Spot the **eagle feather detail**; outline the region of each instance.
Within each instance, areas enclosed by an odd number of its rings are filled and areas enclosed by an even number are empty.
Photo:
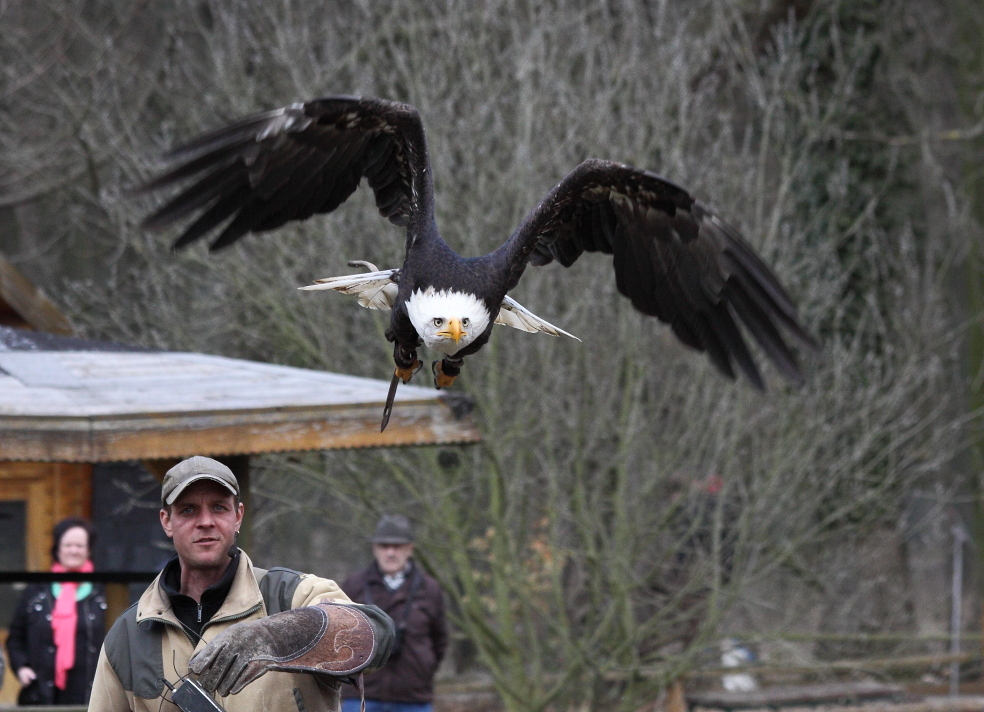
[[[495,321],[496,324],[508,326],[528,333],[541,332],[556,336],[564,335],[579,341],[580,339],[539,317],[508,296],[505,296]]]
[[[338,291],[344,294],[357,296],[359,304],[366,308],[377,310],[390,310],[397,299],[398,291],[398,285],[393,276],[400,271],[397,269],[386,270],[350,275],[345,275],[316,280],[314,284],[299,288],[303,290],[329,290]]]

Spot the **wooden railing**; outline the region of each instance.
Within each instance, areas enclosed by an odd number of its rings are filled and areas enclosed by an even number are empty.
[[[134,572],[100,571],[86,573],[76,572],[55,573],[49,572],[15,571],[0,571],[0,584],[23,583],[37,583],[76,582],[88,581],[105,585],[107,604],[106,618],[107,628],[130,606],[128,585],[132,583],[148,583],[156,578],[159,572]]]

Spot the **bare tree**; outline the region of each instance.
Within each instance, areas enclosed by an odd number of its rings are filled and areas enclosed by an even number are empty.
[[[38,253],[74,256],[76,243],[95,250],[93,273],[77,272],[59,295],[85,332],[161,347],[201,350],[380,377],[391,373],[382,315],[360,311],[343,298],[294,291],[313,278],[340,273],[349,258],[399,266],[402,233],[373,216],[368,195],[356,194],[338,213],[247,240],[219,256],[196,249],[168,255],[166,238],[143,234],[134,227],[147,206],[129,200],[122,189],[151,173],[154,154],[197,132],[254,111],[330,93],[358,93],[410,101],[422,110],[434,164],[439,222],[453,246],[466,255],[491,250],[551,185],[585,157],[612,158],[655,170],[687,187],[738,225],[790,286],[823,350],[801,390],[772,379],[768,395],[728,383],[617,294],[605,258],[528,273],[516,298],[585,341],[581,344],[518,333],[498,333],[458,382],[474,401],[486,441],[479,449],[334,454],[322,460],[270,458],[258,485],[268,502],[324,517],[345,503],[357,523],[394,507],[410,508],[422,527],[426,563],[453,597],[455,614],[510,710],[541,710],[550,705],[634,704],[692,666],[753,592],[784,571],[809,586],[829,573],[831,550],[896,523],[904,494],[915,482],[947,472],[966,438],[961,353],[965,315],[954,309],[949,284],[969,244],[979,237],[951,168],[953,144],[939,133],[954,119],[924,58],[945,54],[946,18],[915,23],[925,4],[816,2],[806,14],[723,2],[432,2],[345,3],[333,8],[290,0],[220,3],[177,1],[151,4],[36,3],[5,6],[0,51],[8,70],[0,119],[0,202],[21,212],[39,204],[53,243]]]

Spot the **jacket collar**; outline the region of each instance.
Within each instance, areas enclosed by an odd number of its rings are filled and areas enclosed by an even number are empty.
[[[240,556],[240,562],[225,600],[209,623],[214,623],[226,618],[242,617],[254,609],[263,605],[263,599],[254,575],[252,563],[244,551]],[[145,591],[138,602],[136,618],[137,623],[150,619],[164,621],[180,627],[181,624],[173,612],[170,601],[161,584],[162,572]]]
[[[406,573],[406,578],[398,589],[390,589],[384,581],[382,572],[375,561],[370,565],[370,573],[366,581],[366,593],[371,598],[373,603],[388,611],[406,601],[412,581],[415,576],[421,576],[423,572],[417,571],[417,565],[410,559],[410,568]],[[422,587],[425,582],[421,581],[418,586]],[[420,593],[419,587],[416,593]]]
[[[384,575],[375,559],[370,565],[370,571],[369,580],[373,581],[385,586]],[[416,565],[412,557],[408,559],[408,560],[403,572],[405,576],[404,584],[409,581],[415,569]]]

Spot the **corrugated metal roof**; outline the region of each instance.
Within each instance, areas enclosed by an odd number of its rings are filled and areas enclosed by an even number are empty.
[[[65,351],[61,352],[0,352],[0,366],[8,375],[0,378],[0,416],[96,416],[153,413],[205,412],[383,403],[389,384],[384,381],[193,353],[126,353]],[[437,391],[404,385],[397,393],[397,402],[435,400]]]
[[[190,454],[222,454],[477,441],[480,436],[468,415],[433,389],[400,385],[388,430],[379,434],[379,422],[389,383],[385,381],[194,353],[141,351],[102,342],[89,342],[0,327],[0,460],[97,461],[178,457]]]
[[[43,352],[57,351],[132,352],[152,352],[152,349],[106,341],[92,340],[0,325],[0,352],[16,351]]]

